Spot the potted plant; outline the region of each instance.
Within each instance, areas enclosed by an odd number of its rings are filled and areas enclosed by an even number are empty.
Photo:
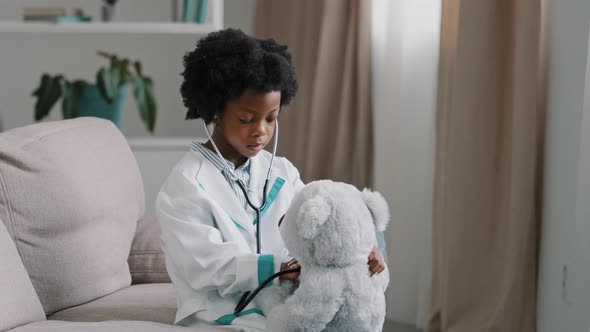
[[[109,59],[110,63],[109,67],[103,66],[97,72],[95,85],[82,80],[69,81],[62,75],[52,76],[46,73],[42,75],[38,88],[32,94],[37,98],[34,110],[34,121],[40,121],[48,115],[55,104],[61,97],[62,101],[62,113],[64,119],[73,118],[81,116],[94,116],[112,120],[119,128],[125,98],[127,93],[127,83],[131,83],[136,104],[142,121],[150,133],[153,133],[156,119],[157,107],[153,92],[153,83],[151,78],[143,74],[141,62],[137,61],[131,61],[127,58],[119,58],[117,55],[98,50],[98,55]]]

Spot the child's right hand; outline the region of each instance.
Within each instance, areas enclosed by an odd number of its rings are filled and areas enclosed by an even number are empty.
[[[280,271],[284,271],[297,268],[301,268],[296,259],[292,259],[291,261],[282,263],[281,266]],[[280,276],[279,278],[281,279],[290,280],[294,280],[298,278],[300,274],[300,272],[291,272],[293,273],[288,273]]]

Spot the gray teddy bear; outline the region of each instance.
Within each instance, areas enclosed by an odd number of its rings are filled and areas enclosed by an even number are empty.
[[[325,180],[308,183],[294,198],[285,216],[280,228],[280,232],[291,255],[296,258],[301,266],[301,271],[298,287],[291,282],[281,281],[280,285],[274,285],[263,290],[256,299],[257,304],[267,316],[267,331],[277,332],[290,331],[334,331],[343,332],[382,331],[385,314],[385,298],[384,293],[389,281],[388,269],[370,278],[367,262],[368,255],[376,245],[376,231],[384,231],[389,220],[389,209],[383,197],[378,193],[366,189],[361,192],[352,185]]]

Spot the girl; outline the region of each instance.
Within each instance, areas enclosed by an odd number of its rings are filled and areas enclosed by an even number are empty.
[[[304,185],[297,170],[287,159],[277,157],[262,149],[270,142],[278,128],[278,119],[281,108],[289,103],[298,90],[293,63],[286,46],[278,44],[273,40],[261,40],[246,35],[239,30],[228,29],[212,33],[200,40],[194,50],[185,56],[183,78],[181,89],[184,104],[188,109],[186,119],[202,119],[206,125],[214,124],[214,131],[205,144],[193,143],[191,149],[175,166],[163,186],[156,200],[157,215],[162,229],[162,244],[166,257],[167,268],[177,293],[178,307],[175,324],[186,326],[235,325],[238,330],[264,330],[265,318],[252,302],[240,314],[233,314],[234,309],[245,292],[252,291],[271,275],[297,266],[297,262],[290,258],[278,230],[279,220],[286,211],[295,193]],[[381,272],[385,267],[380,252],[375,248],[368,260],[371,273]],[[289,273],[280,278],[295,279],[298,273]],[[253,207],[262,207],[258,214]]]

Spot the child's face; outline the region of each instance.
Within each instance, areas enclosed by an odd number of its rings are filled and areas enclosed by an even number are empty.
[[[214,138],[225,158],[229,159],[237,165],[241,165],[246,159],[256,155],[270,142],[273,135],[277,118],[279,114],[281,95],[281,91],[273,91],[266,93],[253,90],[247,90],[238,98],[227,102],[225,110],[221,118],[216,121],[216,125],[214,133]]]

